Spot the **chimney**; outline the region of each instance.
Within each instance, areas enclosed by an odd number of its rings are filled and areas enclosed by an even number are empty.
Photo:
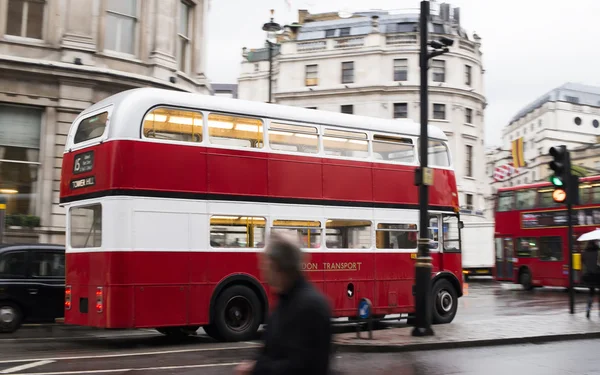
[[[374,14],[371,18],[372,28],[372,33],[379,33],[379,16],[375,15]]]
[[[453,18],[455,23],[460,26],[460,8],[458,7],[453,9],[453,14],[454,12]]]
[[[445,22],[449,22],[450,20],[450,4],[444,3],[443,2],[440,6],[440,18]]]
[[[305,23],[305,19],[309,16],[309,14],[308,10],[300,9],[298,11],[298,22],[299,24],[303,24]]]

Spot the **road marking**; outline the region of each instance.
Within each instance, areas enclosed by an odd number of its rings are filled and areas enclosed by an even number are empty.
[[[204,364],[192,365],[170,366],[157,367],[137,368],[106,369],[104,370],[85,370],[73,371],[51,372],[25,373],[17,374],[20,375],[60,375],[83,374],[90,374],[113,373],[118,372],[141,371],[147,371],[174,370],[181,369],[200,368],[217,367],[236,366],[242,362],[234,362],[232,363],[224,363]]]
[[[35,367],[41,366],[44,365],[55,362],[56,361],[48,360],[43,360],[35,362],[18,366],[17,366],[0,371],[0,374],[7,374],[17,372]]]
[[[29,337],[0,339],[0,343],[11,342],[21,342],[30,340],[32,341],[36,340],[41,341],[62,340],[89,339],[89,340],[94,339],[130,338],[139,337],[155,336],[159,337],[164,335],[160,334],[151,332],[143,333],[133,333],[110,335],[97,335],[91,334],[88,336],[67,336],[45,337],[35,337],[31,338]]]
[[[2,360],[1,359],[0,364],[17,363],[23,362],[42,361],[46,360],[51,361],[71,360],[90,359],[113,358],[137,356],[145,356],[158,355],[171,354],[195,352],[223,351],[226,350],[237,350],[246,349],[254,347],[258,347],[261,345],[247,345],[249,346],[227,347],[205,348],[186,349],[162,351],[146,352],[122,353],[116,354],[94,355],[75,356],[67,357],[40,358],[28,359]]]

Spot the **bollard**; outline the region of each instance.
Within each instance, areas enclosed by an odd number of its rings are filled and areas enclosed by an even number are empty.
[[[4,197],[0,196],[0,244],[2,244],[4,239],[4,235],[6,224],[5,226],[6,208],[6,200]]]

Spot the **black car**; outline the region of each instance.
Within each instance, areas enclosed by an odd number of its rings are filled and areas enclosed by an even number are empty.
[[[39,323],[54,322],[58,318],[64,317],[65,251],[64,246],[45,244],[28,244],[26,245],[0,245],[0,333],[7,333],[16,331],[22,323]]]

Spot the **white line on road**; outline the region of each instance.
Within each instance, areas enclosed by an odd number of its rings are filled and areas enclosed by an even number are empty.
[[[6,374],[13,373],[32,368],[44,365],[55,362],[56,361],[48,360],[41,360],[43,361],[39,361],[32,363],[26,364],[10,368],[0,371],[0,374]]]
[[[51,372],[27,373],[22,373],[17,375],[60,375],[83,374],[90,374],[113,373],[118,372],[141,371],[151,371],[187,369],[194,368],[222,367],[238,365],[241,362],[235,362],[233,363],[224,363],[204,364],[192,365],[170,366],[157,367],[135,368],[108,369],[100,370],[85,370],[73,371]]]
[[[70,360],[89,359],[114,358],[122,357],[141,356],[161,355],[182,353],[197,352],[222,351],[229,350],[237,350],[246,349],[260,346],[258,345],[247,345],[249,346],[227,347],[203,348],[172,350],[161,351],[143,352],[96,355],[89,355],[65,357],[43,358],[25,359],[5,360],[1,360],[0,364],[27,362],[48,360],[51,361]]]

